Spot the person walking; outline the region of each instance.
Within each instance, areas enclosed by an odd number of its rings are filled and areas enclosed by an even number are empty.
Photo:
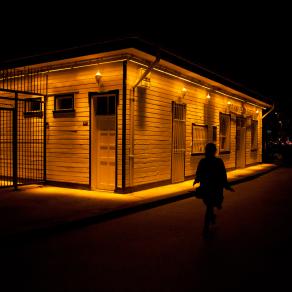
[[[226,171],[224,163],[222,159],[216,156],[217,149],[215,143],[208,143],[205,148],[205,158],[201,159],[196,170],[195,179],[193,183],[193,187],[196,183],[200,183],[199,188],[195,191],[199,191],[202,195],[202,199],[206,207],[204,222],[203,235],[205,236],[209,234],[209,230],[210,224],[216,224],[216,216],[214,212],[214,208],[222,209],[222,205],[224,197],[223,194],[223,190],[224,188],[231,191],[235,191],[228,182],[227,177]]]

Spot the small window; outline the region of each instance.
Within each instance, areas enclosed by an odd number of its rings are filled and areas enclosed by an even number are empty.
[[[257,150],[258,146],[258,121],[254,120],[252,120],[251,123],[251,150],[253,151]]]
[[[95,111],[96,115],[114,115],[116,112],[116,96],[114,95],[106,95],[104,96],[99,96],[96,98]]]
[[[25,110],[24,115],[27,116],[37,116],[42,115],[42,105],[41,98],[27,98],[25,101]]]
[[[220,141],[219,149],[221,153],[228,152],[230,152],[230,136],[231,130],[230,132],[231,120],[230,115],[221,113],[220,114],[219,118],[220,122],[220,126],[219,137]]]
[[[172,105],[173,109],[173,119],[176,120],[181,121],[185,121],[186,106],[185,104],[175,103],[174,101]]]
[[[200,125],[192,124],[192,155],[201,154],[203,154],[205,151],[205,147],[208,142],[208,126],[206,125]]]
[[[59,95],[55,95],[54,106],[54,112],[73,112],[74,110],[74,94],[61,94]]]

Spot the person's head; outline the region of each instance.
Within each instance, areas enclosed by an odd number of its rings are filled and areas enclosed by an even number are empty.
[[[213,143],[208,143],[205,148],[205,153],[206,157],[214,157],[216,153],[217,149],[215,144]]]

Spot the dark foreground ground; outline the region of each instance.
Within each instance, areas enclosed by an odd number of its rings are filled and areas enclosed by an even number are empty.
[[[255,180],[235,186],[236,193],[225,192],[224,208],[217,212],[218,216],[217,224],[213,229],[212,236],[206,240],[201,237],[204,208],[200,200],[193,198],[187,199],[166,205],[82,228],[23,241],[19,239],[13,243],[2,245],[0,253],[1,278],[0,291],[160,291],[286,291],[290,286],[292,255],[291,257],[292,235],[292,168],[281,168]]]

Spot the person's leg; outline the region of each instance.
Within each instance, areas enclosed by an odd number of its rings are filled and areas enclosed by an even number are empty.
[[[208,231],[209,229],[209,227],[210,223],[214,220],[214,213],[213,206],[211,204],[207,204],[206,209],[205,216],[204,227],[204,231]]]

